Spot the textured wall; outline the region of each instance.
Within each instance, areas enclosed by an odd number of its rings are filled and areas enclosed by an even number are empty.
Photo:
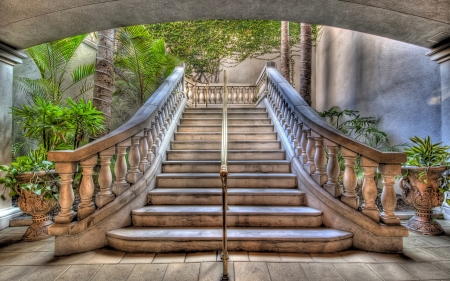
[[[326,27],[316,51],[316,99],[315,106],[317,110],[322,111],[328,109],[335,104],[344,109],[350,109],[359,110],[363,116],[382,116],[383,120],[381,127],[390,137],[393,144],[409,141],[409,137],[416,135],[423,137],[429,134],[434,142],[441,141],[440,73],[438,64],[430,60],[425,54],[428,49],[372,35],[330,27]]]

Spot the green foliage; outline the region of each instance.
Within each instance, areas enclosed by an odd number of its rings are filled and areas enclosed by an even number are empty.
[[[235,66],[247,58],[260,58],[267,54],[276,54],[272,59],[279,57],[281,34],[281,21],[251,20],[198,20],[192,21],[162,23],[145,25],[154,38],[163,38],[170,53],[186,61],[186,73],[193,76],[193,80],[203,82],[217,82],[221,64],[230,67]],[[300,23],[290,22],[290,35],[291,57],[299,55],[300,31]],[[321,26],[313,25],[313,39],[316,43],[321,32]]]
[[[416,136],[409,138],[413,144],[406,148],[405,152],[407,156],[407,162],[404,164],[408,166],[430,167],[441,166],[445,166],[449,164],[449,152],[450,146],[444,145],[440,142],[432,144],[430,136],[428,136],[422,139]]]
[[[149,33],[144,26],[132,26],[130,27],[121,28],[116,31],[118,44],[118,50],[115,57],[115,73],[117,73],[115,99],[112,104],[125,106],[125,109],[115,107],[116,112],[119,117],[128,110],[136,110],[142,106],[165,79],[181,61],[167,53],[164,43],[162,39],[155,40]]]
[[[11,163],[11,166],[4,165],[0,165],[0,171],[5,173],[4,176],[0,177],[0,184],[4,184],[4,188],[3,192],[9,191],[9,196],[15,196],[20,194],[20,189],[28,190],[38,195],[43,195],[45,199],[58,198],[58,193],[57,195],[58,187],[57,178],[48,172],[54,168],[54,163],[46,160],[47,156],[47,152],[41,147],[34,151],[29,150],[28,155],[17,157],[16,160]],[[34,173],[29,182],[24,182],[19,178],[25,173],[30,173]],[[37,175],[38,172],[46,172],[44,177]]]
[[[75,85],[79,85],[80,95],[93,88],[93,84],[87,84],[86,79],[94,73],[95,69],[94,64],[81,65],[76,68],[69,74],[67,68],[69,64],[74,57],[75,52],[86,36],[85,34],[51,42],[28,48],[27,52],[37,65],[41,75],[41,79],[31,79],[24,77],[15,77],[15,85],[28,96],[32,102],[39,98],[49,101],[54,105],[59,104],[63,97],[64,92],[71,88]],[[72,81],[65,81],[67,75],[72,76]]]

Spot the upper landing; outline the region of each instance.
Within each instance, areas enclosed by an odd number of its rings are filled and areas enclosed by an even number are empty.
[[[195,0],[189,1],[167,0],[35,0],[1,0],[0,5],[0,42],[16,49],[20,49],[62,38],[88,32],[138,24],[201,19],[250,19],[281,20],[322,24],[381,36],[429,48],[450,37],[450,0],[314,0],[224,0]]]

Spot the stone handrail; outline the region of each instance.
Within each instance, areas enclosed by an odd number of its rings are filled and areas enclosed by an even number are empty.
[[[185,89],[186,87],[187,103],[191,106],[195,106],[199,105],[204,106],[216,104],[223,104],[223,96],[224,86],[217,84],[203,84],[191,82],[186,80]],[[228,91],[228,104],[253,104],[254,100],[257,95],[256,86],[248,85],[236,85],[227,87]]]
[[[264,69],[259,80],[264,80],[269,107],[275,114],[290,145],[303,168],[317,184],[334,197],[339,198],[342,202],[355,209],[359,209],[359,198],[356,192],[357,180],[354,168],[359,155],[360,163],[364,173],[364,180],[362,188],[362,194],[364,202],[362,206],[362,213],[377,222],[381,221],[388,225],[399,225],[400,221],[395,215],[396,197],[394,186],[395,177],[400,174],[401,163],[406,161],[405,153],[382,152],[364,144],[344,134],[330,125],[309,106],[275,68],[275,63],[268,63]],[[383,188],[381,199],[383,210],[381,214],[375,204],[377,189],[374,179],[376,168],[383,178]],[[342,186],[337,180],[341,172],[338,160],[339,151],[345,162],[345,167]]]
[[[131,119],[117,129],[89,144],[75,150],[57,151],[49,152],[48,159],[55,162],[56,172],[61,176],[59,198],[60,212],[55,218],[55,222],[60,225],[69,224],[78,216],[78,222],[89,216],[98,210],[108,205],[142,178],[158,154],[159,147],[166,136],[168,129],[180,107],[183,97],[184,66],[176,68],[173,72],[161,85]],[[82,202],[78,205],[78,213],[73,211],[74,195],[72,184],[74,175],[80,165],[82,169],[82,179],[79,189],[79,194]],[[99,191],[93,201],[94,191],[94,169],[100,160],[100,169],[98,176]],[[116,159],[114,167],[115,180],[113,183],[113,176],[110,166],[114,155]],[[126,161],[127,151],[129,168]]]

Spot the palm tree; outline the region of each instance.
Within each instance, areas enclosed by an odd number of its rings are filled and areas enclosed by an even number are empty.
[[[98,48],[95,66],[94,82],[93,103],[94,107],[103,112],[103,116],[105,117],[105,126],[106,130],[101,134],[105,134],[109,132],[111,120],[111,106],[114,89],[114,61],[115,29],[109,29],[98,32]],[[101,135],[95,136],[100,137]]]
[[[287,21],[281,21],[281,38],[280,59],[281,60],[280,67],[280,71],[284,78],[289,82],[290,82],[290,54],[289,33],[289,22]]]
[[[312,101],[311,94],[311,77],[312,47],[312,28],[310,24],[301,23],[301,44],[300,67],[300,94],[303,99],[311,106]]]
[[[33,103],[38,98],[50,101],[54,106],[61,102],[64,93],[75,85],[79,85],[79,93],[75,98],[85,94],[88,90],[92,89],[93,85],[87,82],[87,78],[93,74],[95,69],[93,63],[80,65],[73,70],[70,74],[72,80],[67,82],[68,66],[74,57],[75,52],[87,34],[84,34],[35,46],[27,49],[27,52],[36,64],[42,77],[38,79],[32,79],[24,77],[15,77],[15,82],[19,89],[24,92]]]

